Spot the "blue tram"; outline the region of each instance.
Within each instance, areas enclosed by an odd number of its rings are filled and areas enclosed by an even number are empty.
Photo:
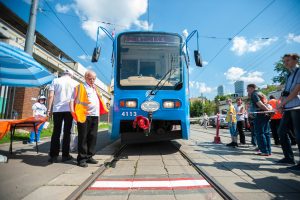
[[[177,139],[188,139],[190,123],[189,120],[189,90],[188,55],[185,50],[186,43],[180,35],[172,33],[158,32],[125,32],[120,34],[114,39],[113,50],[114,63],[113,66],[112,94],[110,112],[110,131],[112,139],[121,138],[121,143],[135,143],[159,141]],[[196,66],[202,66],[200,58],[199,51],[194,51]]]

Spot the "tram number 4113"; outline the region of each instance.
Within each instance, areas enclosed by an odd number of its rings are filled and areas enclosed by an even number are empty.
[[[121,114],[123,117],[127,116],[125,117],[130,116],[135,116],[133,117],[137,116],[137,112],[123,112]]]

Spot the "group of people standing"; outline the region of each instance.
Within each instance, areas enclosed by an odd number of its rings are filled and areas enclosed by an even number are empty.
[[[99,162],[93,158],[96,152],[97,133],[99,120],[100,115],[108,113],[108,111],[101,98],[100,92],[98,90],[95,85],[96,75],[95,71],[88,70],[85,74],[85,83],[79,83],[73,79],[73,72],[66,70],[60,78],[55,78],[49,88],[48,108],[46,108],[45,103],[46,97],[43,96],[39,98],[37,103],[33,105],[34,114],[40,111],[46,116],[50,116],[52,112],[54,125],[51,139],[51,143],[48,162],[53,163],[58,162],[58,158],[60,150],[60,136],[63,129],[62,152],[62,157],[61,161],[64,162],[74,159],[70,154],[70,143],[72,123],[77,123],[78,135],[78,149],[77,164],[81,167],[88,167],[87,163],[96,164]],[[34,140],[34,136],[30,136],[30,141]]]
[[[247,85],[247,90],[250,103],[248,110],[243,107],[241,98],[237,98],[237,106],[233,107],[232,100],[228,99],[227,101],[229,108],[226,119],[228,123],[229,128],[232,139],[232,142],[226,145],[234,147],[238,146],[237,139],[237,135],[240,134],[240,143],[245,145],[245,136],[243,130],[245,118],[248,115],[251,126],[252,136],[251,144],[258,147],[258,152],[255,154],[262,156],[269,156],[272,154],[271,147],[270,130],[271,128],[275,145],[281,145],[284,156],[285,157],[277,162],[280,163],[291,164],[295,165],[289,168],[295,170],[300,170],[300,162],[296,164],[291,146],[291,145],[297,143],[299,152],[300,152],[300,78],[300,72],[298,64],[299,60],[299,56],[296,54],[287,54],[283,56],[283,63],[289,72],[288,76],[286,78],[286,83],[280,99],[276,100],[274,96],[270,96],[270,100],[268,101],[265,95],[259,92],[255,84],[251,84]]]

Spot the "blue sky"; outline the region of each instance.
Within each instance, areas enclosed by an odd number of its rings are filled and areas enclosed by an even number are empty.
[[[202,95],[212,99],[216,94],[217,85],[225,85],[225,93],[234,93],[233,82],[237,80],[243,80],[247,83],[255,83],[260,86],[271,84],[271,78],[277,74],[273,71],[275,62],[279,61],[283,54],[291,52],[300,53],[300,0],[294,0],[163,0],[63,0],[59,1],[47,0],[48,3],[75,38],[83,49],[79,47],[55,16],[44,0],[40,0],[36,29],[69,55],[86,67],[94,69],[101,80],[108,84],[111,78],[111,66],[110,62],[111,50],[111,44],[109,39],[101,35],[102,56],[98,64],[92,64],[89,57],[95,45],[96,29],[98,25],[104,26],[111,31],[115,29],[116,33],[128,30],[144,30],[148,28],[155,31],[175,32],[180,34],[184,32],[190,33],[196,28],[200,34],[199,42],[202,58],[206,65],[202,68],[198,68],[191,61],[190,76],[191,97],[196,97]],[[18,15],[27,22],[30,9],[30,0],[0,0]],[[190,50],[196,49],[196,39],[192,39],[189,46]],[[108,22],[115,25],[106,25],[96,21]],[[150,24],[147,23],[148,13],[148,5]],[[225,48],[217,55],[223,46]]]

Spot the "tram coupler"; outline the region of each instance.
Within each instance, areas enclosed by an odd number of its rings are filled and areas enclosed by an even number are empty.
[[[141,128],[147,137],[150,132],[150,127],[151,125],[148,118],[140,115],[141,116],[137,116],[133,122],[133,128],[138,129],[136,128]]]

